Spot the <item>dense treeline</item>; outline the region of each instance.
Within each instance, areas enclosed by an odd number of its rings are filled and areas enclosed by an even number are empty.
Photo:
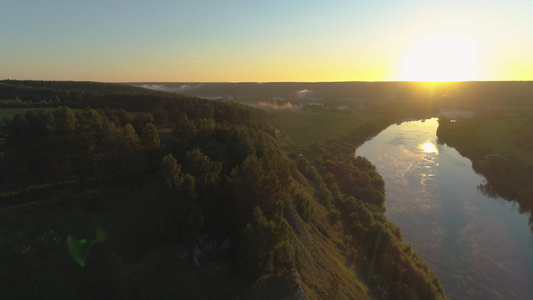
[[[87,82],[65,81],[42,81],[20,80],[2,80],[0,83],[0,99],[4,100],[11,99],[17,99],[30,105],[34,103],[44,102],[49,105],[58,105],[60,101],[62,105],[67,105],[74,107],[77,105],[88,104],[89,101],[93,101],[108,95],[127,95],[131,96],[148,95],[157,95],[162,96],[162,93],[128,86],[108,83]]]
[[[5,142],[1,145],[2,157],[2,184],[6,187],[14,188],[32,185],[69,180],[78,177],[86,177],[90,175],[116,173],[122,174],[134,170],[140,162],[136,154],[140,152],[159,147],[159,135],[153,123],[139,124],[139,119],[134,120],[140,125],[136,130],[124,111],[86,109],[82,111],[76,112],[67,107],[62,107],[57,109],[31,110],[2,121],[2,130],[5,136]]]
[[[474,170],[484,175],[486,179],[486,184],[479,186],[480,190],[490,196],[499,196],[510,201],[518,201],[521,210],[531,213],[533,209],[533,164],[531,160],[533,121],[529,112],[521,110],[518,114],[514,112],[496,111],[483,112],[472,118],[461,118],[457,120],[451,120],[445,117],[440,117],[437,133],[440,142],[455,148],[463,155],[471,160]],[[491,123],[497,123],[496,131],[501,130],[507,132],[506,145],[481,143],[485,138],[484,134],[497,135],[502,133],[484,131],[484,126]],[[502,149],[503,145],[507,150]]]
[[[0,84],[0,107],[37,108],[51,108],[63,106],[67,106],[72,109],[84,109],[88,107],[95,109],[103,109],[108,108],[122,110],[130,112],[140,112],[151,113],[159,125],[175,122],[181,113],[186,112],[190,118],[211,118],[218,122],[225,122],[231,124],[251,124],[255,126],[268,126],[268,118],[265,114],[245,106],[238,106],[234,103],[217,101],[213,101],[175,94],[118,84],[93,82],[37,81],[2,80]]]
[[[166,188],[156,188],[162,192],[162,212],[168,215],[159,219],[169,223],[160,230],[177,230],[189,236],[173,235],[173,239],[190,241],[198,236],[190,233],[200,232],[199,220],[205,220],[205,227],[210,234],[219,237],[229,237],[238,241],[238,235],[252,219],[252,212],[256,211],[256,221],[275,219],[277,225],[282,219],[283,201],[288,191],[288,162],[283,160],[268,138],[268,133],[253,126],[252,122],[248,125],[227,125],[237,121],[229,119],[222,123],[210,118],[197,118],[190,121],[184,112],[174,128],[175,141],[166,145],[166,150],[159,147],[160,139],[156,126],[141,114],[131,122],[124,111],[86,109],[77,113],[66,107],[56,109],[34,110],[3,120],[2,128],[5,138],[2,148],[3,188],[17,188],[62,181],[105,176],[105,180],[130,179],[160,168]],[[173,200],[181,203],[194,202],[196,206],[185,209]],[[195,218],[196,221],[183,224],[174,223],[186,218]],[[189,122],[192,128],[185,133],[182,128],[183,122]],[[260,253],[267,257],[271,253]],[[165,151],[170,153],[163,157]]]
[[[261,111],[242,105],[194,99],[183,99],[166,103],[164,98],[150,103],[151,99],[143,95],[135,95],[133,101],[146,102],[150,112],[139,112],[133,120],[128,117],[131,113],[111,108],[74,110],[66,106],[50,109],[28,110],[24,113],[2,119],[0,126],[0,164],[2,168],[1,188],[5,193],[2,199],[7,200],[13,195],[23,199],[27,190],[35,190],[65,183],[88,185],[99,189],[103,186],[118,185],[125,188],[142,189],[140,200],[147,215],[144,226],[153,229],[152,235],[157,237],[155,244],[137,245],[142,248],[152,248],[169,242],[193,246],[202,238],[204,243],[219,244],[226,241],[224,256],[234,265],[248,282],[267,272],[281,272],[294,267],[294,251],[288,241],[291,229],[284,217],[284,206],[291,201],[289,181],[291,162],[281,154],[272,139],[273,130],[266,115]],[[136,103],[127,102],[126,109],[139,108]],[[128,101],[132,100],[131,96],[121,95]],[[159,104],[169,104],[164,108]]]
[[[161,96],[139,93],[111,85],[94,86],[90,83],[2,82],[15,87],[14,104],[53,95],[59,98],[54,108],[29,110],[0,121],[1,205],[32,203],[53,203],[53,210],[40,212],[44,217],[21,226],[22,237],[29,226],[52,228],[30,242],[24,240],[5,249],[5,272],[0,273],[2,281],[12,283],[5,295],[34,297],[44,292],[51,297],[67,296],[69,291],[82,297],[129,298],[133,295],[142,295],[141,287],[150,290],[151,286],[141,283],[129,275],[132,262],[173,245],[187,248],[195,263],[204,259],[196,248],[201,247],[216,265],[210,270],[229,270],[217,282],[228,276],[240,278],[227,298],[246,294],[256,282],[290,286],[290,294],[299,288],[291,274],[302,268],[301,253],[296,250],[294,227],[300,222],[319,227],[314,215],[315,199],[325,206],[331,224],[343,222],[352,259],[371,287],[385,298],[420,299],[438,299],[443,297],[443,290],[433,272],[402,242],[399,230],[384,217],[384,183],[372,164],[362,157],[353,158],[353,148],[385,126],[387,119],[364,125],[339,142],[330,141],[324,148],[318,145],[306,154],[310,160],[287,152],[278,145],[272,123],[263,111],[232,103],[211,101],[166,94]],[[93,225],[95,219],[107,224],[112,239],[96,250],[86,272],[73,279],[59,279],[78,271],[59,249],[64,249],[64,236],[73,234]],[[83,106],[68,107],[57,92],[82,93]],[[80,216],[84,223],[63,223],[64,213]],[[39,282],[29,289],[23,283],[28,277]],[[301,173],[310,180],[311,186],[302,186]],[[176,278],[175,271],[163,274],[161,278]],[[10,244],[17,240],[16,233],[2,232],[11,236]],[[182,295],[169,284],[173,296]],[[175,253],[166,263],[176,263]],[[163,297],[169,297],[158,289],[154,292]],[[62,291],[50,290],[59,283]],[[45,277],[30,274],[39,274],[47,269]],[[83,213],[76,208],[77,203],[83,207]],[[280,281],[268,281],[273,278],[285,278]],[[219,291],[229,293],[225,285]],[[93,282],[101,284],[96,290]],[[99,97],[88,96],[99,92]]]

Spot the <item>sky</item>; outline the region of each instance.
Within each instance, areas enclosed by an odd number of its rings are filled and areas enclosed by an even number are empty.
[[[386,1],[244,0],[178,1],[95,0],[89,1],[57,0],[0,0],[0,79],[77,80],[112,82],[271,82],[294,81],[377,81],[416,80],[438,81],[457,80],[533,80],[533,0],[435,1]]]

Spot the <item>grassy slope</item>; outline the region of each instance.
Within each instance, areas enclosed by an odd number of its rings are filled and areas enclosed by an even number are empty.
[[[501,118],[496,118],[485,121],[478,130],[477,135],[479,139],[479,145],[487,148],[492,149],[496,152],[506,153],[506,152],[514,154],[526,160],[533,162],[533,149],[529,149],[526,147],[517,146],[516,142],[516,133],[522,121],[519,117],[513,114],[509,114]]]
[[[344,246],[350,244],[350,237],[345,234],[341,223],[331,224],[326,216],[327,212],[325,207],[315,201],[314,206],[314,215],[311,221],[313,225],[305,224],[307,226],[292,226],[299,238],[292,244],[299,250],[303,261],[302,274],[306,294],[312,299],[350,299],[381,298],[380,291],[376,290],[370,290],[361,277],[357,276],[358,272],[349,258],[351,254]],[[308,149],[313,143],[327,142],[322,145],[329,145],[337,139],[341,140],[340,144],[358,145],[371,134],[377,134],[375,130],[368,130],[364,125],[373,124],[379,127],[386,126],[381,115],[368,112],[364,114],[359,111],[355,112],[339,112],[316,109],[308,110],[271,110],[276,127],[281,131],[283,138],[289,141],[292,146],[307,153],[306,149],[312,152],[314,148]],[[298,180],[311,196],[316,192],[311,184],[304,178]]]
[[[27,111],[31,109],[29,108],[0,108],[0,118],[5,117],[11,117],[17,114],[23,114]],[[38,108],[31,108],[32,110]]]
[[[344,233],[341,223],[333,224],[328,220],[326,208],[316,200],[313,204],[314,212],[312,219],[309,223],[304,223],[293,209],[293,215],[287,218],[294,231],[292,244],[299,253],[301,262],[301,274],[305,293],[311,299],[365,299],[378,298],[358,277],[353,261],[348,258],[349,254],[345,246],[345,239],[350,239]],[[350,111],[331,111],[319,109],[270,109],[275,125],[280,130],[284,140],[297,148],[305,148],[314,143],[319,143],[335,137],[343,136],[368,121],[372,120],[376,116]],[[296,185],[303,189],[310,195],[316,195],[315,187],[302,175],[295,177]]]
[[[340,223],[331,224],[326,216],[326,208],[315,201],[313,205],[314,211],[312,218],[308,223],[304,223],[293,208],[289,206],[290,216],[287,218],[293,229],[292,243],[300,257],[301,266],[300,271],[303,283],[303,287],[306,294],[310,299],[372,299],[371,293],[362,281],[358,279],[354,264],[347,257],[347,252],[344,245],[344,231]],[[299,186],[309,193],[314,195],[314,190],[310,183],[302,176],[297,178]]]

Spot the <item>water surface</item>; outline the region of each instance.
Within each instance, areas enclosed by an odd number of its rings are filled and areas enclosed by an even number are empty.
[[[401,228],[405,242],[411,243],[420,256],[426,260],[439,277],[450,299],[533,299],[533,237],[528,224],[528,215],[518,213],[518,207],[515,203],[484,196],[477,188],[485,179],[473,171],[470,160],[461,156],[454,148],[437,144],[436,130],[438,126],[437,118],[423,121],[410,121],[391,126],[356,150],[356,154],[366,157],[375,165],[385,181],[387,217]]]

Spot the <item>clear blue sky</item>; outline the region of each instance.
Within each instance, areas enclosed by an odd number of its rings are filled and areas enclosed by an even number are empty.
[[[469,80],[533,80],[533,1],[276,1],[125,1],[119,0],[99,1],[47,1],[1,0],[0,5],[0,79],[24,79],[118,81],[336,81],[359,80]]]

